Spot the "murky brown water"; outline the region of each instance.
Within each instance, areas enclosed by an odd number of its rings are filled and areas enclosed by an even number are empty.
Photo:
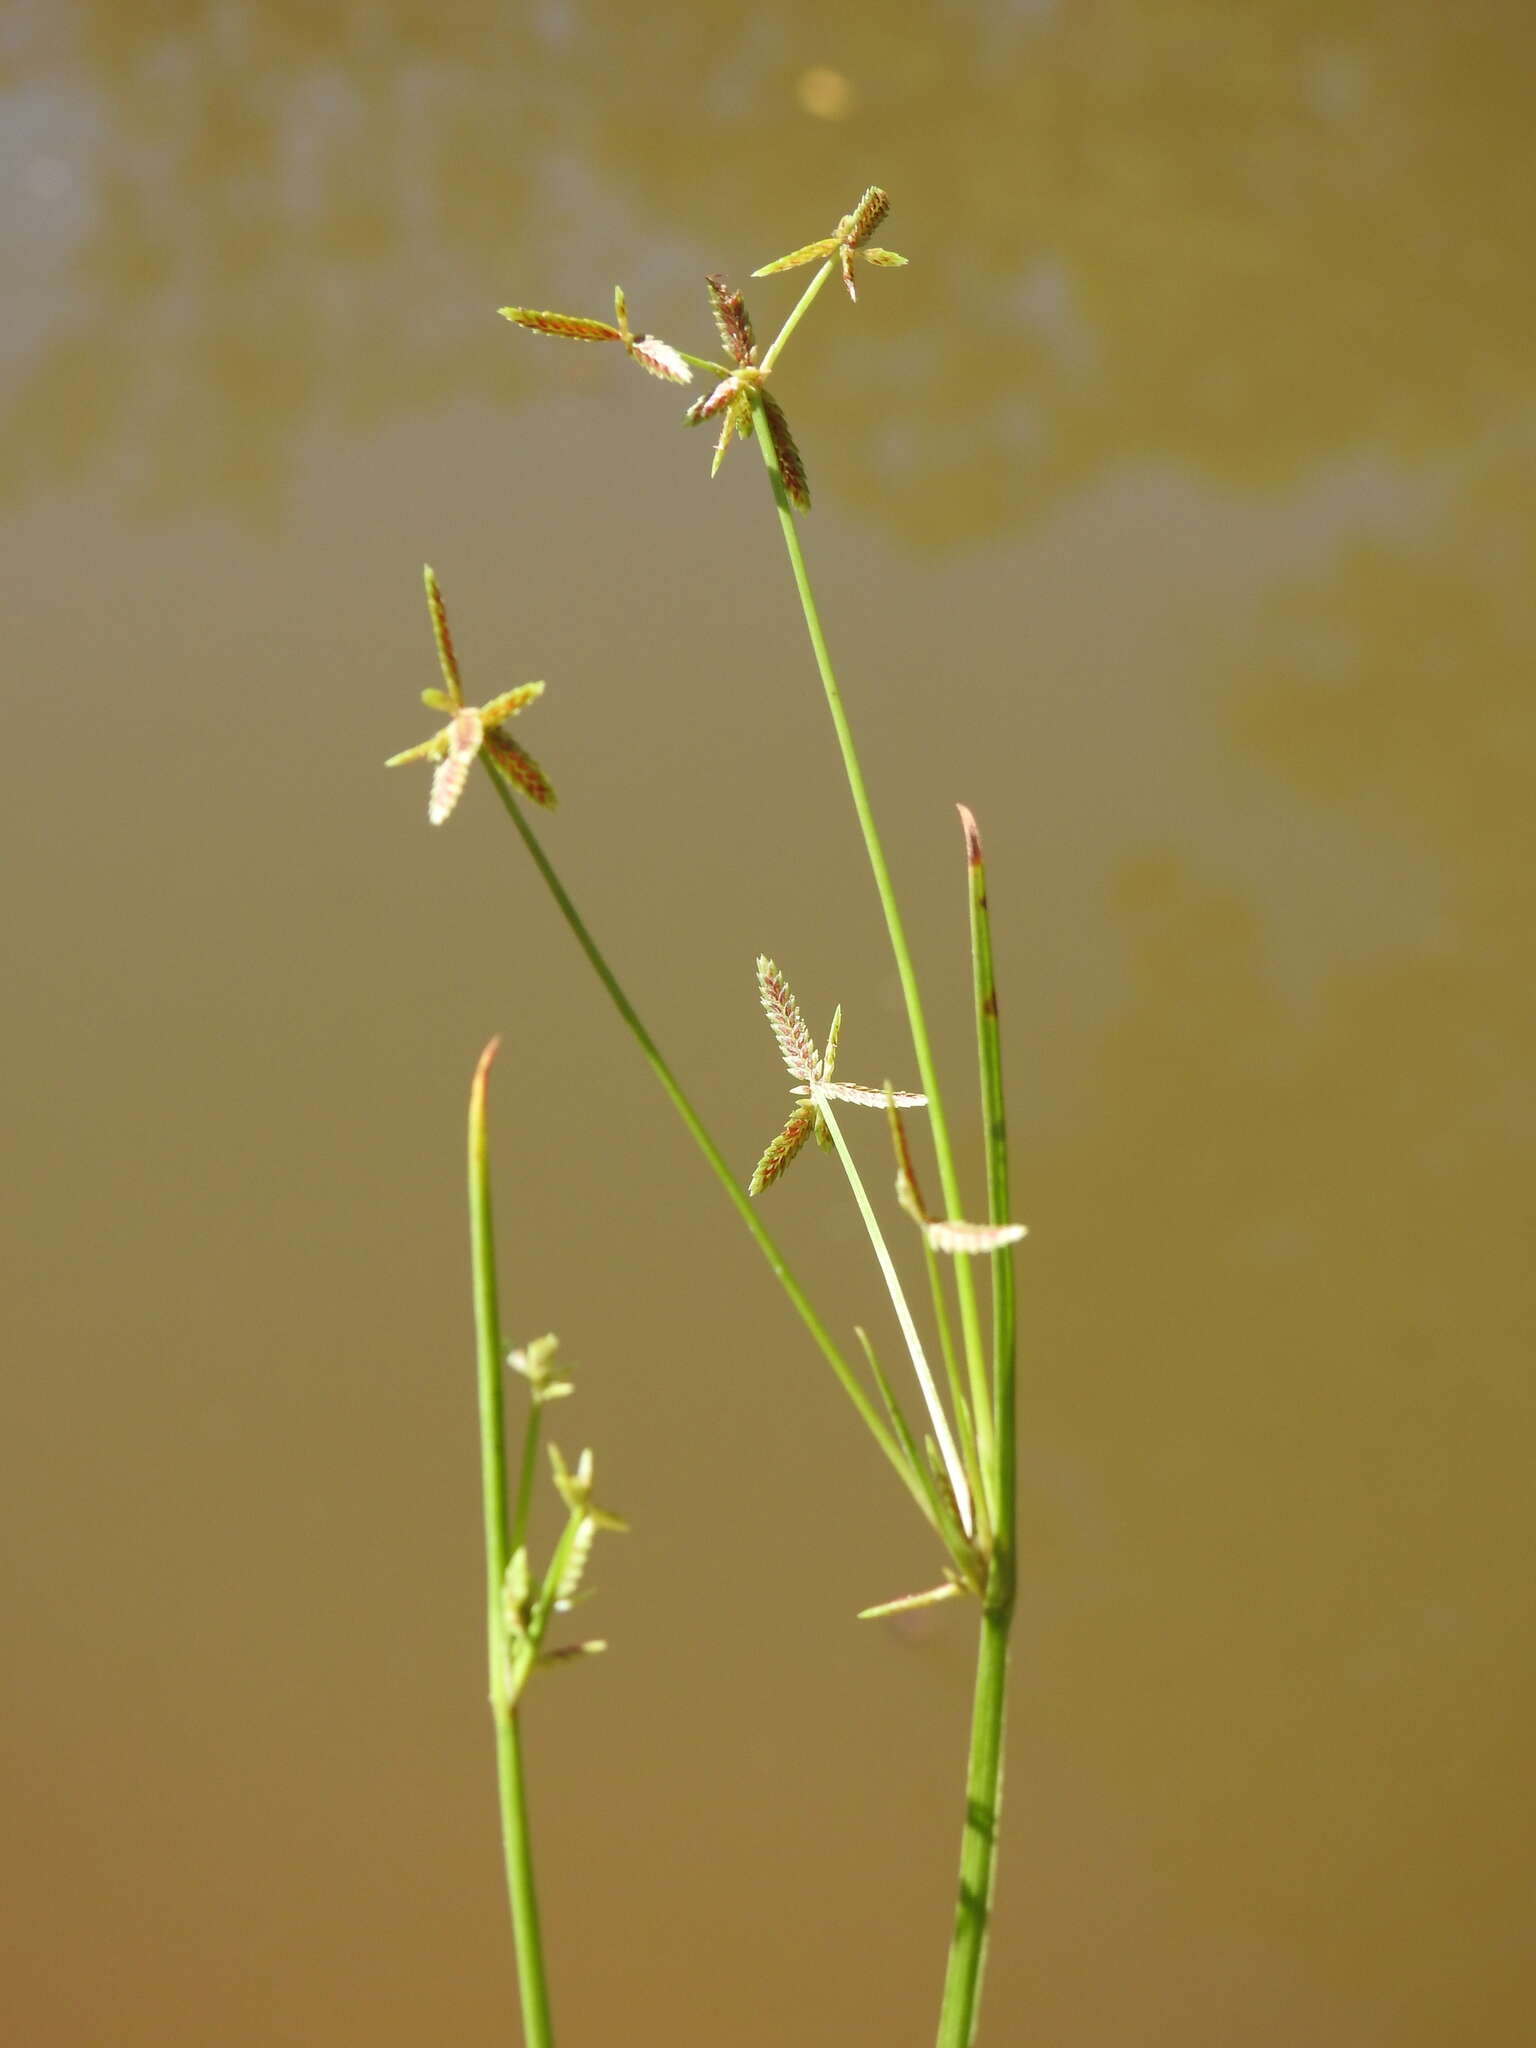
[[[776,952],[816,1020],[842,999],[849,1071],[907,1073],[896,998],[752,452],[710,484],[674,393],[497,321],[506,300],[602,313],[617,277],[645,326],[705,347],[704,270],[745,270],[822,231],[877,176],[910,267],[818,308],[779,378],[818,496],[805,538],[935,999],[954,1103],[969,1091],[959,797],[988,833],[1024,1213],[1026,1595],[986,2040],[1067,2048],[1410,2048],[1523,2039],[1532,2005],[1530,1158],[1536,496],[1529,87],[1536,31],[1510,6],[976,5],[898,35],[890,10],[159,6],[17,3],[2,29],[7,756],[0,826],[10,858],[8,1463],[7,2031],[30,2044],[508,2042],[516,2030],[492,1816],[459,1182],[463,1096],[478,1045],[503,1031],[496,1128],[511,1330],[560,1329],[582,1380],[561,1435],[590,1441],[635,1534],[599,1561],[605,1660],[551,1680],[531,1711],[542,1876],[561,2039],[645,2044],[924,2043],[931,2035],[958,1824],[969,1627],[858,1629],[853,1609],[934,1575],[921,1537],[584,974],[483,791],[441,835],[424,824],[425,781],[377,765],[427,729],[415,693],[434,678],[418,564],[437,564],[475,695],[547,676],[519,730],[563,791],[550,847],[744,1173],[784,1104],[750,981],[754,953]],[[804,1167],[766,1199],[839,1324],[881,1311],[828,1175]],[[754,288],[765,328],[793,286]]]

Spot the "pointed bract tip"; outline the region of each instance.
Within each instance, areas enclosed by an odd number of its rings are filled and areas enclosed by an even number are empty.
[[[489,1073],[499,1048],[500,1035],[492,1038],[480,1054],[472,1080],[469,1115],[471,1137],[476,1156],[483,1159],[486,1145],[486,1103]]]
[[[983,856],[979,830],[974,815],[965,804],[961,803],[957,806],[967,844],[967,858],[970,866],[977,867],[981,865]]]

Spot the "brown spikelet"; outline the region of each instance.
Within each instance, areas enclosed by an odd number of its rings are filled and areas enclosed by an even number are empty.
[[[620,329],[606,322],[547,311],[516,307],[499,308],[502,316],[527,329],[564,338],[586,341],[620,341],[624,339]]]
[[[486,731],[483,744],[486,752],[508,779],[532,801],[547,809],[553,809],[557,802],[556,794],[545,773],[533,757],[504,731]]]
[[[783,1129],[768,1146],[755,1168],[749,1184],[749,1193],[755,1197],[782,1175],[804,1144],[815,1120],[815,1108],[808,1102],[797,1107]]]
[[[710,417],[728,405],[740,392],[740,381],[735,376],[722,379],[712,390],[689,406],[684,416],[684,423],[692,425]]]
[[[840,238],[848,248],[858,248],[874,231],[890,210],[890,199],[882,188],[871,186],[866,190],[854,212],[847,219],[847,225]]]
[[[719,274],[711,274],[705,279],[713,315],[723,343],[737,364],[747,365],[754,360],[755,343],[751,322],[740,293],[730,291],[723,276]]]
[[[443,598],[432,568],[426,564],[423,573],[426,593],[441,669],[452,704],[457,707],[463,703],[457,662]]]
[[[810,509],[811,499],[803,463],[782,409],[772,394],[764,388],[759,394],[777,459],[779,473],[790,501],[803,513]]]
[[[773,961],[766,956],[758,956],[756,969],[760,998],[785,1063],[791,1073],[806,1084],[817,1081],[821,1072],[820,1060],[795,998],[784,977]]]

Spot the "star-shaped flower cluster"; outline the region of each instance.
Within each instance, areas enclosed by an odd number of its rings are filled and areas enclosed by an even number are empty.
[[[824,1053],[818,1053],[789,985],[771,958],[759,955],[756,966],[760,998],[784,1062],[797,1084],[791,1092],[802,1098],[783,1129],[767,1147],[749,1181],[749,1194],[756,1195],[781,1176],[813,1132],[824,1149],[832,1144],[818,1105],[819,1096],[868,1107],[885,1107],[889,1102],[904,1107],[924,1107],[925,1095],[847,1084],[833,1079],[841,1026],[841,1008],[835,1012]]]
[[[833,234],[803,247],[752,272],[753,277],[762,277],[837,255],[844,283],[851,299],[857,300],[854,272],[855,254],[876,267],[896,267],[905,265],[908,259],[891,251],[865,246],[867,239],[888,213],[891,204],[887,194],[880,188],[872,185],[864,194],[856,210],[841,218]]]
[[[723,277],[713,273],[705,281],[719,334],[735,366],[711,390],[688,409],[684,421],[691,425],[723,412],[724,416],[715,449],[711,475],[716,474],[733,436],[751,437],[754,405],[762,406],[785,490],[792,503],[803,512],[810,508],[810,495],[803,463],[781,407],[766,386],[767,371],[761,367],[752,325],[741,295],[730,291]]]
[[[505,722],[544,692],[544,681],[526,682],[478,707],[467,706],[463,700],[457,661],[442,596],[431,566],[424,568],[424,582],[445,689],[424,689],[421,701],[431,708],[451,713],[449,722],[427,740],[392,757],[384,764],[390,767],[422,759],[436,762],[427,815],[434,826],[445,822],[459,801],[476,758],[482,751],[508,779],[532,801],[549,809],[556,805],[555,793],[539,764],[502,729]]]

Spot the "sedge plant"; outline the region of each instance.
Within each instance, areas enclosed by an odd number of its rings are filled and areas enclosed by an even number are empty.
[[[980,1114],[986,1164],[985,1221],[967,1221],[915,965],[798,530],[811,501],[805,466],[770,379],[796,329],[834,276],[857,305],[858,263],[889,269],[907,260],[870,242],[890,207],[885,192],[872,186],[829,235],[758,269],[757,278],[814,264],[814,274],[767,347],[760,346],[742,296],[715,274],[705,284],[723,355],[692,355],[631,327],[625,293],[617,289],[613,321],[512,306],[501,310],[519,328],[558,339],[612,345],[655,379],[686,385],[701,371],[708,386],[683,415],[684,423],[717,422],[712,475],[735,439],[755,440],[903,992],[918,1088],[849,1082],[838,1068],[842,1008],[818,1045],[781,968],[766,953],[756,958],[757,993],[791,1084],[792,1110],[746,1178],[722,1154],[559,877],[529,814],[556,801],[548,777],[506,727],[544,688],[527,682],[474,707],[466,704],[442,595],[430,568],[425,585],[444,687],[422,693],[448,723],[390,761],[434,763],[428,818],[441,825],[455,810],[477,761],[614,1009],[938,1547],[941,1574],[934,1586],[865,1607],[865,1619],[941,1601],[973,1601],[978,1632],[956,1903],[937,2030],[938,2048],[968,2048],[977,2035],[982,1975],[997,1863],[1010,1631],[1015,1607],[1015,1247],[1025,1230],[1012,1220],[998,1014],[981,837],[971,812],[960,806],[972,958]],[[504,1435],[501,1343],[492,1248],[484,1106],[493,1042],[477,1070],[470,1103],[470,1189],[485,1502],[491,1700],[497,1740],[503,1832],[527,2043],[538,2048],[552,2040],[524,1797],[519,1710],[526,1684],[541,1663],[601,1646],[546,1649],[545,1630],[575,1596],[596,1533],[622,1524],[593,1507],[591,1453],[573,1467],[551,1454],[567,1522],[542,1575],[528,1562],[527,1519],[543,1406],[568,1389],[547,1338],[510,1355],[533,1395],[514,1488]],[[782,1179],[809,1139],[838,1159],[890,1300],[921,1415],[861,1326],[853,1356],[827,1326],[763,1222],[760,1199]],[[842,1128],[849,1110],[873,1111],[887,1128],[895,1169],[897,1253]],[[931,1210],[921,1193],[911,1125],[924,1116],[940,1197]],[[915,1263],[923,1273],[923,1297],[902,1277]]]

